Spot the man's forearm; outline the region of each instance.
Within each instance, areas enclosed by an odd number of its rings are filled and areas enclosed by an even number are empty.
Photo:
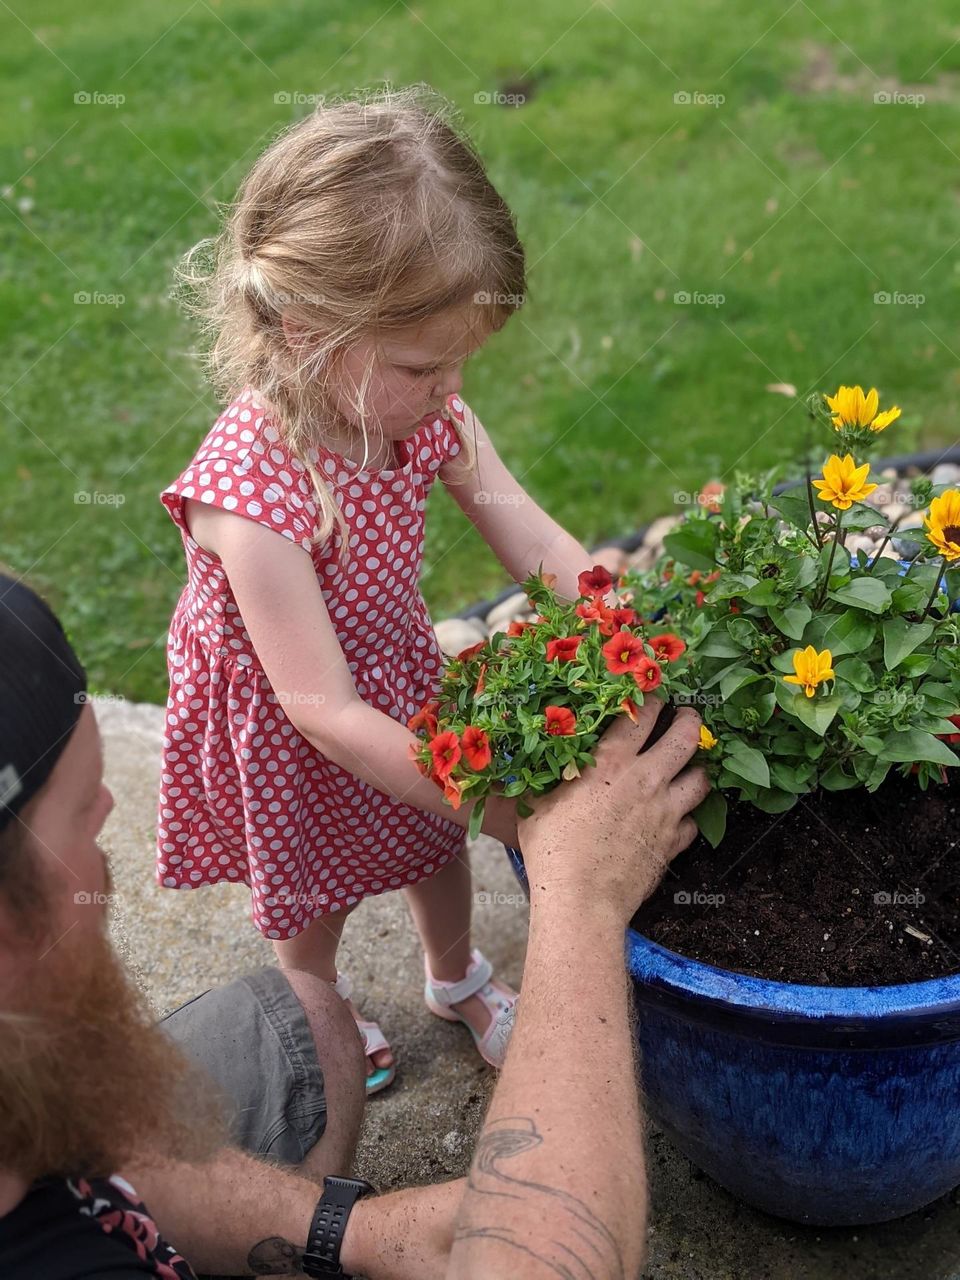
[[[618,910],[577,902],[552,901],[534,887],[524,986],[508,1056],[481,1135],[458,1216],[451,1271],[457,1277],[504,1275],[523,1277],[563,1275],[585,1279],[627,1280],[637,1274],[643,1258],[646,1216],[646,1179],[621,917]]]
[[[180,1252],[197,1272],[234,1275],[302,1275],[299,1264],[322,1186],[288,1169],[281,1168],[236,1149],[226,1148],[206,1163],[196,1165],[171,1161],[145,1162],[124,1168],[123,1176],[132,1184],[154,1218],[162,1235]]]
[[[199,1274],[303,1276],[301,1261],[322,1184],[231,1147],[206,1164],[192,1165],[179,1162],[149,1163],[124,1168],[123,1174],[146,1204],[164,1238],[173,1245]],[[340,1258],[347,1274],[362,1275],[370,1280],[441,1280],[447,1271],[455,1217],[465,1184],[463,1180],[361,1199],[351,1212]]]

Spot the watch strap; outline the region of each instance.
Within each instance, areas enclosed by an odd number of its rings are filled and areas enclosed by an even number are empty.
[[[357,1199],[376,1189],[370,1183],[357,1179],[334,1177],[324,1177],[324,1189],[315,1209],[302,1262],[303,1270],[309,1277],[345,1276],[340,1263],[340,1252],[349,1215]]]

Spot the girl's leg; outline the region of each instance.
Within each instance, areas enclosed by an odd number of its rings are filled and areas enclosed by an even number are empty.
[[[432,976],[439,981],[457,981],[465,976],[470,960],[470,926],[472,903],[472,881],[468,857],[465,852],[452,860],[435,875],[407,887],[404,891],[410,911],[421,939]],[[479,996],[472,996],[453,1006],[477,1033],[483,1035],[491,1021],[491,1014]],[[495,987],[507,994],[514,993],[502,983],[494,982]]]
[[[282,970],[302,970],[331,983],[335,983],[337,976],[336,956],[346,919],[353,908],[349,907],[329,915],[318,917],[294,938],[272,941],[278,965]],[[394,1060],[392,1052],[387,1048],[376,1052],[367,1059],[367,1075],[371,1074],[374,1068],[390,1067]],[[357,1021],[361,1015],[350,999],[345,1004]]]

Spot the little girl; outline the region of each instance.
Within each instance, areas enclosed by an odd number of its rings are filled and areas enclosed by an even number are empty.
[[[502,1064],[517,996],[470,945],[471,879],[464,844],[471,805],[454,812],[411,761],[409,720],[436,692],[443,661],[419,587],[426,499],[437,475],[518,583],[542,562],[564,596],[576,598],[578,573],[590,566],[588,552],[534,503],[500,461],[485,430],[460,397],[462,365],[524,300],[524,254],[511,213],[489,181],[472,146],[449,121],[448,107],[417,88],[325,105],[281,134],[255,162],[203,267],[197,263],[208,241],[187,255],[179,271],[209,337],[208,370],[226,406],[183,473],[160,496],[181,532],[189,573],[168,634],[169,692],[159,807],[157,880],[174,889],[232,880],[250,886],[254,926],[272,941],[280,967],[307,969],[350,995],[335,958],[346,916],[364,897],[403,887],[425,951],[425,999],[433,1013],[468,1026],[483,1058]],[[363,1021],[351,1004],[365,1041],[370,1093],[394,1079],[393,1055],[377,1024]],[[488,802],[482,830],[509,844],[516,844],[515,801]]]

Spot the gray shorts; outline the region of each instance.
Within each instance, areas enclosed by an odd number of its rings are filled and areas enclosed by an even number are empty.
[[[317,1057],[313,1036],[304,1009],[279,967],[266,967],[194,997],[161,1019],[159,1025],[191,1059],[199,1063],[220,1087],[232,1105],[232,1136],[235,1143],[252,1154],[274,1158],[286,1163],[299,1164],[324,1132],[327,1110],[323,1076]]]

